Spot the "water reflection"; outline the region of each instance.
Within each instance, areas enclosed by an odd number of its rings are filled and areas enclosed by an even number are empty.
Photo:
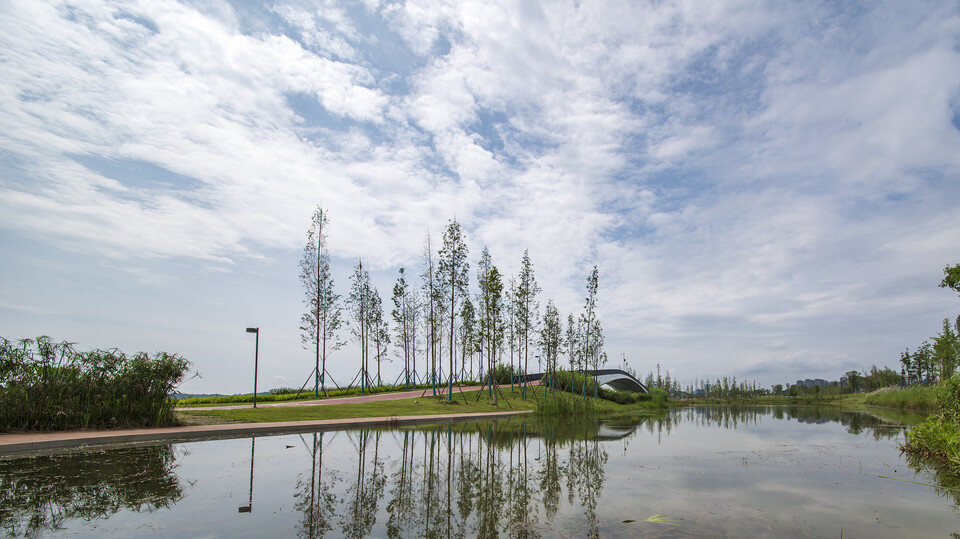
[[[314,435],[310,480],[303,475],[298,481],[296,509],[303,515],[297,532],[304,537],[320,537],[334,529],[332,523],[336,519],[338,534],[356,538],[372,533],[381,509],[386,511],[385,532],[390,537],[461,537],[467,535],[492,536],[504,531],[511,537],[530,537],[550,528],[539,521],[541,513],[547,523],[557,514],[564,483],[569,495],[569,503],[583,507],[583,535],[598,534],[596,506],[604,485],[607,454],[600,441],[610,438],[610,430],[595,422],[569,423],[540,423],[509,421],[493,422],[447,425],[440,427],[390,431],[360,430],[347,433],[356,455],[355,469],[344,485],[342,498],[333,493],[337,479],[323,480],[323,434]],[[384,452],[390,452],[389,474],[385,473]],[[636,430],[613,427],[618,436]],[[533,455],[531,441],[540,440]]]
[[[902,433],[906,425],[918,420],[918,416],[891,411],[876,410],[855,412],[839,407],[826,405],[720,406],[713,406],[694,406],[675,410],[669,417],[647,423],[647,428],[651,433],[668,434],[672,428],[682,423],[691,424],[703,427],[721,427],[727,429],[737,429],[744,426],[758,426],[764,416],[770,416],[779,420],[791,420],[806,424],[817,424],[838,423],[847,427],[847,431],[852,434],[866,433],[875,439],[891,438]]]
[[[385,535],[389,537],[537,536],[675,533],[671,528],[644,520],[655,513],[676,514],[683,519],[684,532],[719,535],[750,532],[753,524],[774,528],[790,521],[795,504],[832,491],[819,490],[818,473],[829,490],[871,474],[847,465],[845,459],[898,462],[894,437],[903,432],[905,416],[847,412],[835,407],[797,406],[702,407],[680,408],[652,416],[580,421],[541,421],[529,418],[391,429],[367,429],[251,439],[220,441],[79,452],[56,456],[0,460],[0,529],[11,535],[61,529],[124,512],[171,511],[152,524],[189,535],[199,521],[247,532],[277,532],[264,523],[305,537]],[[731,505],[752,496],[754,506],[763,507],[763,516],[716,516]],[[210,458],[195,457],[190,476],[198,476],[197,487],[177,477],[181,465],[192,458],[187,447]],[[940,494],[960,501],[953,479],[939,476]],[[821,437],[811,452],[796,449],[812,432]],[[854,437],[878,441],[867,449],[843,445]],[[785,531],[821,535],[833,528],[797,527]],[[843,502],[850,502],[851,492],[862,492],[864,504],[874,492],[868,488],[845,491]],[[899,489],[903,483],[883,479],[878,488]],[[762,454],[757,451],[757,440],[771,440]],[[178,504],[187,488],[194,502]],[[795,500],[767,507],[778,496]],[[829,440],[842,445],[831,455]],[[822,519],[845,519],[829,512]],[[224,504],[230,509],[227,515],[217,512]],[[839,504],[828,502],[826,512]]]
[[[106,518],[120,511],[151,512],[172,506],[183,497],[183,487],[175,472],[182,454],[170,445],[129,448],[121,453],[104,450],[76,452],[11,460],[0,460],[0,531],[9,535],[31,535],[43,530],[59,530],[71,519],[93,520]]]

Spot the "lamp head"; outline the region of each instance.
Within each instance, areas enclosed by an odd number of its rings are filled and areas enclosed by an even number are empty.
[[[259,329],[258,327],[249,327],[245,329],[247,333],[258,333]]]

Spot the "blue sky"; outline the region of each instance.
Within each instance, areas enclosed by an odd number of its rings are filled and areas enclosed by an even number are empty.
[[[186,391],[240,392],[249,386],[252,343],[242,328],[262,326],[261,387],[300,384],[312,365],[297,333],[302,304],[296,266],[312,207],[321,202],[330,212],[334,276],[345,293],[350,267],[363,256],[385,298],[400,265],[416,269],[426,230],[438,236],[453,215],[465,226],[474,263],[485,244],[504,273],[516,273],[524,249],[529,249],[546,299],[554,298],[563,315],[580,308],[586,274],[594,263],[601,268],[600,310],[611,358],[623,354],[643,373],[660,363],[682,379],[730,374],[775,383],[897,362],[899,352],[936,333],[942,318],[960,313],[958,298],[937,287],[943,266],[960,262],[960,12],[956,2],[775,3],[753,2],[368,2],[5,2],[0,8],[0,330],[8,339],[47,334],[89,347],[176,351],[193,360],[201,376],[184,385]],[[340,380],[355,372],[355,349],[338,352],[331,372]]]

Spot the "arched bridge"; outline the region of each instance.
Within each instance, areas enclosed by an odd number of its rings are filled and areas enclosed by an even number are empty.
[[[586,373],[593,376],[602,385],[606,385],[616,390],[647,393],[648,391],[647,387],[632,375],[625,371],[618,369],[600,369],[598,370],[587,370]],[[536,382],[542,379],[545,373],[536,373],[527,376],[527,382]]]

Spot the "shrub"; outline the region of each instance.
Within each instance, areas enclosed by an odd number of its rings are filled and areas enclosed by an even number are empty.
[[[577,396],[564,393],[562,394],[558,393],[555,398],[546,398],[538,400],[535,410],[535,414],[542,416],[552,416],[554,417],[563,416],[594,415],[598,413],[598,407],[596,402],[590,398],[584,399]]]
[[[152,356],[142,353],[127,355],[117,350],[98,350],[79,352],[68,342],[55,343],[48,337],[42,336],[34,340],[28,339],[14,343],[0,336],[0,431],[15,429],[56,429],[161,426],[176,423],[170,396],[175,386],[182,381],[189,368],[189,362],[179,356],[160,352]]]
[[[510,365],[502,364],[498,364],[494,369],[494,379],[497,384],[507,384],[511,383],[511,375],[515,382],[520,372],[519,370]]]

